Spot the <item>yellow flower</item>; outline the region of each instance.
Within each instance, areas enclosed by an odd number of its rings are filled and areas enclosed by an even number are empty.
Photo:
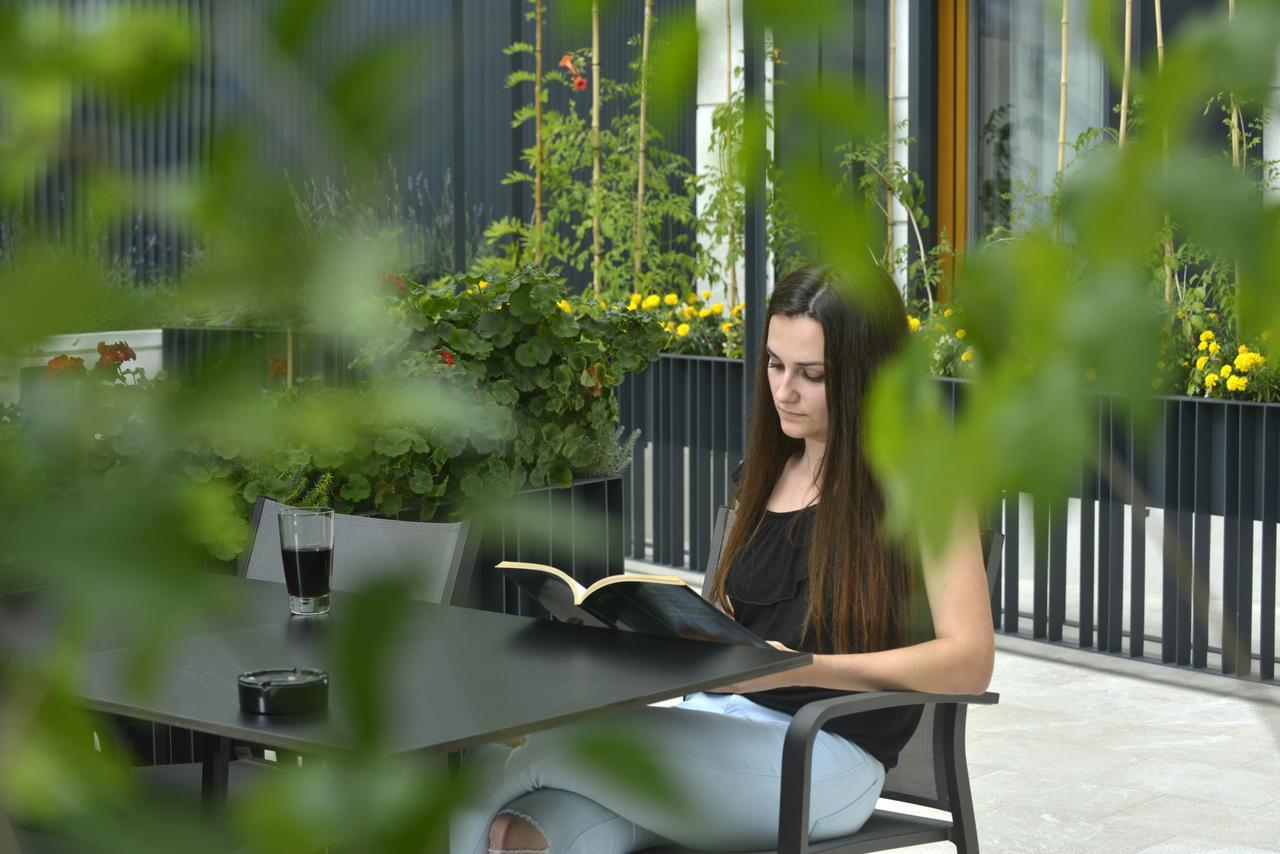
[[[679,304],[679,298],[677,294],[671,293],[667,293],[663,299],[663,302],[668,306],[674,306]]]
[[[603,310],[608,308],[608,306],[605,300],[601,299],[598,303],[599,304],[599,308]]]
[[[1214,320],[1218,319],[1218,317],[1217,313],[1213,312],[1209,312],[1208,315],[1209,318]]]
[[[736,317],[738,317],[742,315],[745,308],[745,303],[739,303],[732,308],[731,314]]]
[[[734,325],[730,322],[725,322],[721,324],[721,329],[723,333],[728,333]]]
[[[1244,354],[1250,352],[1245,344],[1241,344],[1238,348],[1238,354]]]
[[[634,292],[630,295],[630,300],[636,302],[642,302],[643,298],[642,294]]]
[[[1204,356],[1200,356],[1195,363],[1197,371],[1203,371],[1208,361],[1208,355]]]
[[[559,309],[568,314],[571,314],[573,310],[572,307],[568,301],[563,299],[556,304]]]
[[[684,337],[689,334],[690,328],[689,324],[685,323],[681,323],[676,329],[676,334],[680,337]]]
[[[722,314],[724,311],[724,304],[718,302],[711,305],[710,308],[711,312],[715,314]]]
[[[1232,372],[1232,367],[1230,364],[1226,364],[1221,367],[1220,374],[1223,378],[1229,377]]]
[[[1215,388],[1218,383],[1219,378],[1217,374],[1210,373],[1204,378],[1204,383],[1206,391],[1209,391]]]
[[[1245,377],[1236,377],[1237,381],[1237,391],[1243,391],[1247,390],[1248,383],[1248,379]]]
[[[962,353],[960,357],[962,361],[967,362],[972,361],[974,357],[974,351],[972,347],[969,347]]]
[[[913,332],[918,331],[921,327],[921,322],[919,318],[909,315],[907,319],[909,330]]]
[[[1261,365],[1265,362],[1265,358],[1259,354],[1251,352],[1244,352],[1237,356],[1234,362],[1235,369],[1242,373],[1246,373],[1250,370]]]
[[[488,287],[489,283],[485,280],[482,279],[477,282],[477,287],[482,290]]]
[[[626,310],[630,311],[634,311],[637,309],[638,303],[632,302],[627,305]]]
[[[944,309],[943,316],[946,317],[951,317],[954,313],[951,308]]]
[[[1210,341],[1209,343],[1208,350],[1210,354],[1217,354],[1221,349],[1220,345],[1215,341]]]
[[[644,309],[650,309],[658,307],[661,303],[661,299],[657,294],[652,294],[644,298],[642,305]]]
[[[963,340],[967,335],[966,329],[958,329],[955,333],[955,337],[960,340]]]
[[[1198,350],[1202,351],[1206,351],[1208,349],[1208,345],[1207,341],[1202,340],[1198,346]]]
[[[698,313],[699,318],[706,318],[712,314],[711,310],[708,308],[702,308]]]
[[[1199,340],[1203,342],[1206,341],[1212,340],[1215,338],[1215,334],[1210,330],[1205,330],[1199,335]]]
[[[1240,378],[1233,376],[1227,378],[1226,383],[1226,389],[1229,391],[1236,391],[1238,384]]]
[[[695,305],[698,301],[698,297],[696,292],[691,292],[686,295],[686,300],[687,304],[691,305]]]
[[[690,305],[686,305],[681,308],[681,316],[686,319],[691,318],[695,313],[695,309]]]
[[[673,321],[669,321],[665,323],[664,322],[663,327],[664,331],[670,332],[674,331],[675,325]]]
[[[709,290],[705,290],[701,292],[701,298],[704,300],[709,300],[713,293]]]

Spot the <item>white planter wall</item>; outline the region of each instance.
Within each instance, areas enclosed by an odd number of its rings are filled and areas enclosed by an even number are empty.
[[[53,357],[64,355],[84,358],[86,368],[91,368],[98,358],[97,345],[101,340],[109,344],[123,341],[133,348],[138,360],[125,363],[124,368],[140,367],[146,370],[148,376],[153,377],[162,370],[162,330],[156,329],[98,332],[60,335],[46,340],[42,346],[18,362],[7,375],[0,367],[0,402],[10,403],[20,401],[20,371],[25,368],[42,367]]]

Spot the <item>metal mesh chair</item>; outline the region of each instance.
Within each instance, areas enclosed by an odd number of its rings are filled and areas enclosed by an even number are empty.
[[[470,605],[471,580],[478,542],[471,534],[470,522],[429,523],[335,514],[334,529],[334,551],[331,586],[335,590],[353,590],[379,578],[394,576],[409,581],[411,598],[439,604]],[[251,519],[251,538],[241,555],[240,574],[248,578],[283,583],[284,573],[277,523],[278,513],[287,506],[260,496],[256,501]]]
[[[978,842],[964,747],[964,727],[968,704],[996,704],[999,695],[990,692],[979,695],[937,695],[898,691],[873,692],[816,701],[801,708],[790,725],[784,740],[778,848],[750,854],[800,854],[804,852],[873,852],[939,841],[952,841],[960,852],[978,852]],[[923,714],[915,733],[899,755],[898,764],[887,773],[882,798],[950,812],[950,819],[930,818],[878,809],[854,835],[811,843],[808,839],[809,786],[813,745],[822,724],[835,717],[906,705],[923,705]],[[725,535],[732,522],[733,510],[723,506],[717,513],[703,591],[709,591],[715,579]],[[989,593],[994,589],[999,572],[1004,535],[991,530],[982,533]],[[698,854],[676,845],[651,849],[645,854]]]

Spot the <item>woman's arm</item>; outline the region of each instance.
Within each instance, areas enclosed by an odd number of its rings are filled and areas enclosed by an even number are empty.
[[[990,683],[994,662],[994,639],[987,583],[976,518],[972,511],[958,514],[947,546],[940,554],[921,548],[926,592],[934,625],[935,639],[906,647],[872,653],[815,655],[812,665],[718,689],[725,692],[745,693],[792,685],[799,685],[854,691],[889,690],[909,690],[933,693],[974,694],[984,692]]]

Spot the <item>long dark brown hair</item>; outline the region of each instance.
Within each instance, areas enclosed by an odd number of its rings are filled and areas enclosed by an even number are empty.
[[[908,332],[904,305],[893,282],[885,275],[852,290],[843,288],[829,269],[807,265],[782,279],[775,287],[766,314],[766,328],[774,316],[814,318],[822,327],[824,339],[824,374],[829,423],[825,453],[818,474],[818,495],[809,553],[809,599],[805,625],[823,652],[867,652],[903,646],[907,641],[913,571],[905,548],[883,534],[884,498],[862,452],[862,402],[877,368],[904,343]],[[767,378],[768,353],[763,351],[756,365],[745,459],[738,482],[736,512],[711,593],[721,608],[730,606],[725,585],[738,557],[762,522],[770,495],[788,459],[804,451],[804,441],[787,436],[782,430]]]

